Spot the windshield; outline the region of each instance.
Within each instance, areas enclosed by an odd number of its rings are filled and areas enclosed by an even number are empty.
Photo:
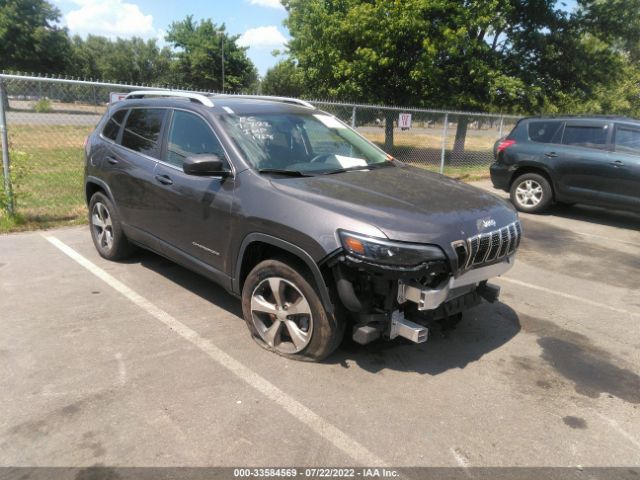
[[[291,114],[226,115],[221,118],[222,125],[249,163],[257,170],[282,170],[306,173],[324,173],[352,169],[365,168],[370,165],[392,165],[389,156],[347,126],[327,114],[318,113],[309,115]]]

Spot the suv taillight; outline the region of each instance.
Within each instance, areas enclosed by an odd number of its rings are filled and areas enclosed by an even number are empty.
[[[498,144],[497,151],[499,153],[506,149],[507,148],[515,144],[516,142],[515,140],[507,139]]]

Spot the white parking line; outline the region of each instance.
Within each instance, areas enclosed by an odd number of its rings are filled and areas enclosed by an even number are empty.
[[[640,442],[630,434],[626,431],[613,419],[604,415],[599,412],[596,412],[597,415],[605,421],[617,432],[625,438],[639,450],[640,450]]]
[[[640,313],[634,312],[598,302],[585,298],[561,292],[544,287],[507,277],[500,277],[500,280],[508,282],[517,285],[551,294],[568,299],[581,302],[585,304],[613,311],[619,313],[626,314],[631,316],[640,318]]]
[[[354,460],[359,464],[369,466],[386,466],[386,462],[338,428],[324,419],[255,372],[230,356],[218,347],[146,299],[55,237],[47,234],[40,234],[53,245],[79,264],[182,337],[197,347],[222,366],[280,406],[293,416]]]

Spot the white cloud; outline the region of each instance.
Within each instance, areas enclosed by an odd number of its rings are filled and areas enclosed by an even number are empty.
[[[280,2],[280,0],[248,0],[248,4],[255,5],[265,7],[280,9],[284,9],[284,8]]]
[[[73,0],[79,8],[70,11],[65,17],[65,22],[71,33],[83,35],[90,34],[103,35],[111,38],[136,36],[146,38],[155,38],[159,33],[153,26],[153,16],[143,14],[138,5],[120,0]]]
[[[237,41],[238,45],[243,46],[260,49],[270,49],[282,47],[287,40],[276,26],[261,26],[263,27],[251,28],[244,32]]]

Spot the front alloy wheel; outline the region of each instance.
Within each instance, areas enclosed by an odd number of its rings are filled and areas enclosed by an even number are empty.
[[[337,314],[337,307],[331,313],[325,309],[312,276],[300,262],[287,258],[286,260],[270,259],[258,263],[248,274],[243,283],[242,292],[242,308],[245,321],[252,336],[259,345],[282,356],[302,361],[319,361],[325,358],[336,349],[343,337],[345,326],[343,317]]]
[[[292,354],[300,352],[309,344],[313,330],[313,317],[309,303],[303,293],[292,283],[284,278],[276,277],[270,277],[261,281],[254,290],[251,299],[251,317],[256,330],[267,345],[279,353]]]

